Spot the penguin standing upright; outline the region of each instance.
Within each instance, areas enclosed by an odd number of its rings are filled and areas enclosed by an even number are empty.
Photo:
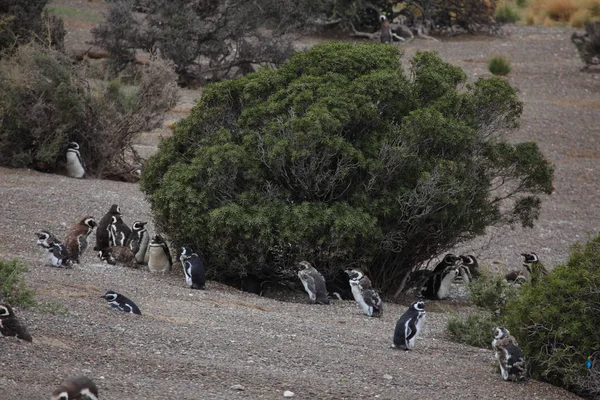
[[[395,327],[392,348],[397,349],[410,350],[414,348],[415,341],[422,329],[425,318],[425,304],[422,300],[411,304],[407,311],[401,316],[397,322]]]
[[[112,215],[110,223],[108,228],[109,234],[109,242],[110,246],[125,246],[128,238],[131,234],[131,230],[123,220],[120,215]]]
[[[194,253],[192,249],[184,246],[180,256],[180,260],[184,271],[186,283],[191,289],[204,289],[205,287],[206,280],[204,263],[197,253]]]
[[[145,226],[148,222],[139,221],[135,221],[132,226],[131,233],[127,239],[126,246],[130,248],[134,254],[137,263],[142,264],[145,262],[145,257],[146,253],[149,243],[149,234]]]
[[[68,251],[65,245],[52,234],[48,231],[42,230],[36,233],[37,238],[38,236],[37,244],[44,248],[47,256],[51,262],[51,266],[59,268],[71,268],[72,262],[69,257]]]
[[[383,43],[391,43],[393,42],[393,38],[389,20],[388,20],[386,16],[382,15],[378,18],[380,18],[380,42]]]
[[[14,336],[25,341],[32,342],[32,337],[28,332],[25,326],[20,323],[10,305],[6,304],[0,304],[0,333],[4,336]]]
[[[122,295],[111,290],[108,290],[105,294],[100,297],[106,299],[110,307],[118,310],[130,313],[135,314],[141,315],[141,311],[133,301]]]
[[[98,400],[98,388],[92,380],[83,376],[70,378],[63,381],[60,386],[55,389],[52,394],[51,400]]]
[[[65,244],[70,258],[73,262],[78,263],[80,262],[80,257],[87,248],[88,244],[87,238],[97,224],[93,217],[88,215],[82,218],[77,224],[73,225],[65,240]]]
[[[494,338],[492,342],[492,346],[495,352],[495,357],[498,361],[500,366],[502,378],[507,381],[509,380],[518,381],[525,379],[526,375],[526,364],[522,352],[515,339],[506,328],[498,327],[494,331]]]
[[[323,276],[307,261],[303,261],[299,263],[301,268],[298,274],[298,276],[302,283],[311,300],[316,303],[326,305],[330,304],[330,300],[327,292],[325,280]]]
[[[84,163],[80,153],[80,148],[78,143],[74,142],[70,142],[66,154],[67,164],[66,164],[68,175],[73,178],[77,178],[80,179],[85,177],[86,172]]]
[[[167,244],[163,238],[159,235],[155,235],[155,236],[150,243],[147,251],[148,255],[148,267],[151,272],[160,272],[165,273],[170,271],[172,265],[172,261],[169,249]]]
[[[382,314],[382,308],[383,304],[380,295],[373,288],[370,279],[363,274],[361,270],[355,269],[354,269],[344,271],[348,274],[351,288],[355,300],[363,310],[366,315],[370,317],[380,317]]]
[[[534,284],[543,276],[548,275],[548,271],[539,260],[537,254],[533,252],[523,253],[520,255],[524,257],[523,266],[528,273],[530,277],[531,283]]]
[[[466,267],[468,269],[467,273],[471,281],[479,279],[481,275],[477,259],[472,255],[460,255],[459,257],[461,261],[462,266]]]
[[[426,299],[442,300],[447,296],[451,285],[458,273],[458,271],[455,267],[458,257],[451,253],[447,253],[444,257],[442,261],[437,265],[428,279],[424,288],[421,293]]]
[[[121,216],[120,207],[116,204],[112,204],[108,212],[102,217],[98,224],[96,231],[96,245],[94,248],[95,251],[99,251],[105,248],[110,246],[110,238],[109,225],[111,224],[113,216]]]

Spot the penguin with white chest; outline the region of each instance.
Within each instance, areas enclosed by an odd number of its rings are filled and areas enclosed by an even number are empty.
[[[113,216],[121,216],[121,212],[120,207],[116,204],[112,204],[108,212],[102,217],[98,224],[96,231],[96,245],[94,248],[95,251],[99,251],[105,248],[110,246],[110,238],[109,225],[111,224]]]
[[[145,226],[148,222],[139,221],[135,221],[132,226],[131,233],[127,239],[126,246],[130,248],[134,254],[137,263],[142,265],[145,261],[146,252],[149,244],[149,234]]]
[[[108,290],[105,294],[100,296],[106,300],[111,308],[133,314],[141,315],[141,311],[135,303],[126,297],[122,295],[111,290]]]
[[[526,378],[526,364],[521,350],[517,342],[507,329],[502,327],[497,327],[494,331],[494,338],[492,342],[492,347],[495,352],[495,357],[499,363],[501,371],[502,378],[506,381],[510,380],[515,381],[520,381]]]
[[[397,322],[395,327],[392,348],[395,349],[410,350],[414,348],[416,338],[422,330],[425,319],[425,304],[422,300],[411,304],[407,311],[401,316]]]
[[[367,316],[372,317],[380,317],[382,314],[383,303],[379,294],[372,286],[371,280],[358,269],[345,270],[349,277],[349,281],[354,298]]]
[[[205,288],[206,278],[204,263],[198,254],[193,252],[193,250],[189,247],[183,246],[180,259],[185,276],[186,283],[190,288],[203,290]]]
[[[421,293],[424,297],[428,299],[441,300],[447,297],[450,289],[450,286],[455,279],[459,271],[455,268],[455,264],[458,260],[458,257],[451,253],[448,253],[433,271],[428,279],[424,288]]]
[[[32,337],[28,332],[25,326],[19,321],[10,305],[6,304],[0,304],[0,333],[4,336],[13,336],[25,341],[32,342]]]
[[[71,268],[72,264],[68,251],[65,245],[52,234],[48,231],[42,230],[36,233],[38,239],[36,243],[46,250],[46,254],[50,261],[52,267],[63,268]]]
[[[155,235],[155,236],[150,243],[147,251],[148,253],[148,267],[150,272],[159,273],[157,272],[165,273],[170,271],[172,265],[172,261],[169,249],[167,244],[163,238],[159,235]]]
[[[52,394],[51,400],[98,400],[98,389],[95,383],[90,379],[84,376],[70,378],[63,381],[60,386],[55,389]]]
[[[84,217],[77,223],[71,229],[65,240],[65,244],[70,258],[73,262],[78,263],[80,262],[80,257],[87,248],[88,244],[87,239],[97,224],[94,218],[88,215]]]
[[[108,227],[109,235],[109,246],[125,246],[128,238],[131,234],[131,230],[123,220],[120,215],[112,215],[110,223]]]
[[[299,263],[300,269],[298,276],[309,296],[310,300],[317,304],[328,305],[330,301],[326,287],[326,283],[324,277],[307,261],[303,261]]]
[[[66,156],[67,162],[66,166],[69,177],[81,179],[85,177],[86,172],[85,165],[81,156],[79,143],[74,142],[70,142],[67,151]]]

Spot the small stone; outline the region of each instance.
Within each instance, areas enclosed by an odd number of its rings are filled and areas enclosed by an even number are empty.
[[[386,375],[383,375],[383,378],[387,380],[390,380],[394,378],[390,375],[388,374],[384,374]]]
[[[285,397],[293,397],[295,395],[294,392],[288,390],[283,393],[284,398]]]
[[[245,387],[244,386],[240,384],[237,384],[232,386],[231,385],[230,389],[240,391],[244,391],[245,389]]]

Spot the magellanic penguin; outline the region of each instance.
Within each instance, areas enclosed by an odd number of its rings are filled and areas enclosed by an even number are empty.
[[[120,246],[111,246],[103,249],[98,252],[98,257],[103,261],[109,264],[114,265],[119,263],[126,267],[133,268],[138,268],[138,265],[135,260],[135,256],[133,252],[128,247]]]
[[[181,263],[185,276],[186,284],[193,289],[205,289],[206,277],[204,263],[197,253],[194,253],[190,247],[183,246],[180,258]]]
[[[379,294],[372,286],[370,279],[359,270],[356,269],[345,270],[349,277],[349,281],[354,298],[367,316],[372,317],[380,317],[382,314],[383,303]]]
[[[459,256],[461,263],[461,270],[467,268],[466,273],[471,281],[479,279],[481,275],[477,259],[472,255],[461,255]],[[470,282],[465,282],[468,283]]]
[[[92,380],[83,376],[70,378],[63,381],[60,386],[55,389],[52,394],[51,400],[99,400],[98,389]]]
[[[66,166],[67,170],[69,176],[73,178],[78,178],[80,179],[85,177],[86,172],[84,163],[80,153],[80,148],[78,143],[74,142],[70,142],[67,151],[66,156],[67,162]]]
[[[140,310],[135,303],[126,297],[111,290],[108,290],[105,294],[100,296],[108,301],[109,306],[115,309],[129,313],[141,315],[141,311]]]
[[[425,318],[425,304],[422,300],[411,304],[407,311],[400,317],[396,324],[394,332],[393,343],[391,347],[395,349],[410,350],[414,348],[415,341],[422,329]]]
[[[37,238],[38,236],[37,244],[44,248],[47,256],[51,262],[51,266],[61,268],[71,268],[72,262],[69,257],[68,251],[65,245],[52,234],[48,231],[42,230],[36,233]]]
[[[330,304],[330,300],[328,294],[324,277],[307,261],[303,261],[299,263],[301,269],[297,274],[309,296],[310,300],[316,303],[325,305]]]
[[[523,266],[528,273],[529,274],[531,283],[534,284],[543,276],[548,275],[548,271],[539,260],[537,254],[533,252],[523,253],[520,255],[524,257]]]
[[[494,331],[494,338],[492,342],[492,346],[495,352],[495,357],[498,361],[500,366],[502,378],[506,381],[510,380],[515,381],[520,381],[526,378],[526,373],[527,367],[522,352],[515,339],[506,328],[498,327]]]
[[[98,224],[96,231],[96,245],[94,248],[95,251],[99,251],[105,248],[110,246],[110,239],[109,226],[111,223],[113,216],[120,216],[121,214],[120,207],[116,204],[112,204],[108,212],[102,217]]]
[[[170,271],[172,265],[172,261],[169,249],[167,244],[160,234],[155,236],[151,241],[147,250],[148,254],[148,267],[151,272],[160,272],[165,273]]]
[[[4,336],[14,336],[25,341],[32,342],[32,337],[28,332],[25,326],[20,323],[10,305],[6,304],[0,304],[0,333]]]
[[[458,257],[451,253],[448,253],[436,267],[428,279],[424,288],[421,293],[426,299],[442,300],[447,296],[451,285],[458,273],[457,269],[455,268],[455,264],[458,260]]]
[[[123,220],[120,215],[112,215],[110,223],[108,228],[109,234],[109,242],[110,246],[125,246],[128,238],[131,234],[131,230]]]
[[[389,20],[388,20],[386,16],[382,15],[379,17],[380,21],[380,42],[383,43],[392,43],[393,41],[392,33]]]
[[[134,254],[137,263],[142,265],[145,261],[145,257],[146,253],[149,243],[149,234],[145,226],[148,222],[139,221],[135,221],[132,226],[131,234],[127,237],[126,246],[130,248]]]
[[[70,258],[73,262],[78,263],[80,262],[80,257],[86,249],[88,245],[87,239],[90,234],[97,225],[97,224],[93,217],[88,215],[82,218],[77,224],[73,225],[65,240],[65,244]]]

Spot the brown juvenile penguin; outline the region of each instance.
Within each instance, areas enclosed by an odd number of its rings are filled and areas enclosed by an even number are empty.
[[[60,386],[56,388],[52,394],[51,400],[98,400],[98,389],[94,382],[90,379],[81,375],[80,377],[70,378],[62,382]]]
[[[130,248],[122,246],[111,246],[103,249],[98,252],[98,257],[109,264],[114,265],[118,263],[122,264],[127,267],[132,268],[137,268],[138,266],[135,260],[135,255]]]
[[[380,17],[380,42],[383,43],[392,43],[393,41],[392,33],[389,21],[386,16],[382,15]]]
[[[87,239],[90,234],[97,225],[96,221],[93,217],[88,215],[82,218],[77,224],[73,225],[69,233],[66,238],[64,243],[67,249],[70,259],[76,263],[80,262],[79,258],[87,248],[88,244]]]

